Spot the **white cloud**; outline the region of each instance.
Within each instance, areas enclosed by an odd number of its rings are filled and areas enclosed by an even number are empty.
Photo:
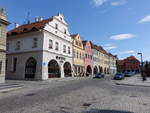
[[[123,1],[119,2],[111,2],[110,5],[113,6],[118,6],[123,5],[127,3],[127,1]]]
[[[150,15],[148,15],[143,18],[138,22],[139,24],[146,23],[150,22]]]
[[[100,6],[104,4],[107,0],[94,0],[94,2],[96,6]]]
[[[129,51],[125,51],[118,53],[121,54],[132,54],[136,52],[133,50],[127,50]]]
[[[120,34],[118,35],[114,35],[110,37],[110,39],[115,40],[122,40],[134,38],[136,36],[133,34]]]
[[[110,50],[118,48],[112,44],[106,44],[103,46],[105,50]]]

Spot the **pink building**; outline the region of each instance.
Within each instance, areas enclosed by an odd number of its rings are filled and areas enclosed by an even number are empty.
[[[92,74],[93,70],[92,72],[93,66],[93,56],[91,55],[93,55],[91,46],[91,42],[89,41],[83,41],[84,51],[85,51],[84,64],[85,62],[84,67],[86,76],[92,75]]]

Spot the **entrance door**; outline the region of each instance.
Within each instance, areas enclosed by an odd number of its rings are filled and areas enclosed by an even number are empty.
[[[64,65],[64,73],[65,77],[71,77],[72,76],[71,69],[71,64],[68,62],[67,61]]]
[[[90,65],[88,65],[86,69],[86,76],[92,75],[92,69]]]
[[[60,71],[59,66],[56,60],[51,60],[48,64],[48,77],[51,78],[59,78],[60,76]]]
[[[25,70],[25,78],[33,78],[31,79],[35,78],[36,69],[36,65],[37,63],[35,59],[31,57],[31,58],[28,59],[26,63]]]

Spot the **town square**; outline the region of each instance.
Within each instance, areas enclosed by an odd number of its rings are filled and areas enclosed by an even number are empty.
[[[16,0],[2,0],[0,8],[0,113],[150,113],[150,62],[149,31],[148,31],[150,22],[149,5],[150,1],[146,0],[142,1],[118,0],[89,0],[85,1],[73,0],[56,0],[48,1],[24,0],[20,1]]]

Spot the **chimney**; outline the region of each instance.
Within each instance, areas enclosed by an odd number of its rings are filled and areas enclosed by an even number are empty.
[[[43,18],[41,17],[36,17],[35,20],[35,22],[38,22],[43,20]]]
[[[19,24],[15,23],[15,28],[18,28],[19,26]]]

